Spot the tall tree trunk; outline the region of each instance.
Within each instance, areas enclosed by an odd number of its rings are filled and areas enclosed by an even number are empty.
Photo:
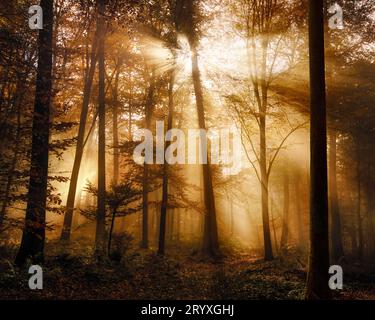
[[[271,214],[272,230],[273,232],[274,246],[276,254],[278,253],[278,243],[276,233],[275,221],[274,214],[274,204],[271,200],[271,211],[270,209]],[[271,198],[272,200],[272,197]]]
[[[113,161],[113,185],[117,185],[119,181],[119,146],[118,123],[118,113],[119,109],[118,92],[119,78],[120,72],[121,62],[119,61],[118,69],[116,73],[114,86],[113,91],[113,146],[114,150]]]
[[[363,241],[363,227],[361,213],[362,192],[361,187],[361,156],[359,148],[359,146],[357,143],[358,148],[357,153],[357,214],[358,246],[358,258],[361,262],[363,259],[363,250],[364,246]]]
[[[38,46],[38,61],[36,85],[32,132],[31,166],[25,222],[20,248],[15,261],[16,265],[23,266],[29,257],[33,263],[43,263],[44,259],[45,227],[48,169],[49,135],[49,124],[50,106],[52,90],[52,45],[53,23],[53,0],[41,0],[40,6],[42,7],[44,16],[43,29],[39,31]]]
[[[266,82],[267,51],[268,46],[268,42],[265,37],[262,44],[262,78],[261,82],[262,96],[262,100],[259,106],[259,111],[260,115],[259,118],[260,140],[260,152],[259,161],[261,176],[261,192],[262,214],[263,229],[264,247],[264,260],[272,260],[273,258],[272,246],[270,229],[269,220],[269,193],[268,195],[269,186],[268,185],[269,181],[267,169],[266,128],[266,118],[268,99],[268,90]]]
[[[179,242],[181,238],[181,208],[176,208],[176,221],[177,219],[176,224],[177,224],[176,229],[176,240]]]
[[[176,29],[178,32],[182,32],[186,34],[188,38],[191,54],[192,74],[198,118],[199,128],[205,130],[206,130],[206,125],[204,105],[202,85],[198,63],[198,56],[197,47],[198,41],[196,17],[199,13],[199,5],[197,0],[177,0],[174,8]],[[205,209],[204,218],[204,230],[202,250],[204,254],[214,257],[219,254],[219,249],[218,234],[216,216],[215,200],[214,195],[212,177],[212,173],[209,159],[207,159],[207,164],[202,164],[203,178],[204,202]],[[205,143],[207,142],[200,138],[200,146],[201,150],[205,150]]]
[[[218,255],[219,253],[218,233],[217,226],[215,202],[212,178],[212,173],[210,165],[209,157],[207,157],[207,164],[202,164],[203,174],[204,201],[205,207],[204,226],[203,247],[203,251],[204,253],[214,257]],[[195,93],[198,117],[199,127],[201,129],[206,130],[205,113],[204,109],[203,94],[198,61],[198,54],[194,44],[191,40],[190,43],[192,54],[192,75]],[[204,144],[207,142],[200,138],[201,150],[205,150]]]
[[[306,299],[327,299],[329,296],[328,279],[329,255],[328,218],[327,153],[326,120],[325,68],[324,45],[323,0],[309,0],[309,30],[310,94],[310,207],[310,245],[309,266],[306,293]]]
[[[373,178],[374,170],[374,157],[372,156],[367,159],[367,173],[368,171],[366,187],[367,201],[367,225],[368,239],[369,243],[368,244],[369,248],[368,253],[368,258],[374,260],[375,258],[375,197],[372,195],[375,188],[375,182]],[[370,143],[368,141],[367,145],[368,149],[370,147]]]
[[[6,180],[6,184],[3,203],[2,204],[0,214],[0,229],[1,231],[6,214],[6,210],[9,204],[10,197],[11,193],[11,189],[15,173],[15,171],[18,159],[19,151],[19,147],[21,132],[21,100],[18,104],[17,111],[17,123],[16,134],[14,142],[14,152],[10,169]]]
[[[280,243],[280,250],[282,254],[286,252],[287,248],[287,244],[289,235],[289,176],[287,171],[285,171],[284,174],[284,195],[283,212],[282,231]]]
[[[114,228],[116,215],[117,213],[117,208],[113,208],[112,211],[111,223],[109,232],[108,237],[107,253],[110,258],[111,256],[111,247],[112,239]]]
[[[173,240],[174,234],[173,235],[174,229],[174,218],[175,210],[172,208],[170,211],[170,212],[167,219],[167,230],[168,240],[170,244]]]
[[[302,253],[306,251],[305,245],[306,241],[305,236],[303,225],[303,213],[301,203],[302,196],[301,191],[300,173],[297,171],[295,175],[294,181],[295,193],[296,214],[297,226],[297,234],[298,242],[297,246],[299,253]]]
[[[158,254],[164,255],[165,251],[165,242],[166,224],[166,220],[168,205],[168,164],[166,160],[163,167],[163,172],[162,195],[162,199],[160,215],[160,222],[159,241]],[[173,117],[174,107],[173,94],[174,78],[174,74],[172,70],[169,83],[168,94],[169,103],[168,108],[168,120],[167,131],[171,130],[173,125]],[[171,142],[167,140],[165,150],[170,146]]]
[[[106,113],[105,106],[105,54],[104,50],[105,46],[105,0],[98,0],[98,55],[99,77],[99,87],[98,124],[98,197],[96,221],[96,229],[95,244],[96,250],[99,256],[104,253],[105,227],[106,205],[105,156],[105,117]]]
[[[84,150],[85,132],[91,92],[92,85],[96,67],[97,59],[97,31],[93,42],[90,63],[90,65],[86,76],[84,88],[83,99],[79,125],[76,149],[69,187],[66,208],[61,236],[61,240],[66,241],[70,240],[73,214],[79,174],[82,159]]]
[[[147,249],[149,245],[149,239],[148,235],[149,231],[149,222],[148,224],[149,216],[149,207],[148,203],[149,187],[149,164],[144,163],[143,173],[142,210],[142,235],[141,248]],[[145,115],[146,129],[150,130],[154,106],[155,79],[155,75],[154,70],[150,78],[150,82],[147,96],[145,106]]]
[[[331,256],[333,261],[337,262],[344,254],[342,242],[341,227],[341,221],[338,202],[337,183],[336,160],[336,132],[333,128],[328,135],[330,135],[329,140],[329,194],[331,217],[331,251],[332,249]]]
[[[230,237],[233,237],[234,233],[234,218],[233,205],[233,201],[231,198],[230,207]]]

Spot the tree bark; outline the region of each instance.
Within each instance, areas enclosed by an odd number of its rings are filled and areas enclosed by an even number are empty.
[[[282,254],[286,253],[289,234],[289,182],[289,177],[288,172],[284,171],[284,194],[283,213],[282,232],[281,236],[280,245],[280,250]]]
[[[44,18],[43,29],[39,31],[38,44],[38,61],[33,122],[32,127],[32,138],[31,161],[30,177],[25,222],[21,243],[15,262],[19,266],[23,266],[29,257],[34,264],[43,263],[44,259],[45,227],[46,204],[47,192],[48,168],[49,136],[49,126],[50,106],[52,90],[52,46],[53,24],[53,0],[41,0],[40,4],[43,10]]]
[[[111,255],[111,249],[112,237],[114,228],[115,220],[117,212],[117,208],[113,208],[111,222],[108,238],[108,240],[107,253],[110,258]]]
[[[118,89],[120,70],[120,66],[121,62],[119,61],[118,69],[116,73],[113,94],[113,129],[113,146],[114,150],[113,161],[113,185],[117,185],[119,181],[119,146],[118,123],[119,104],[118,97]]]
[[[368,166],[367,172],[372,173],[367,176],[366,191],[368,199],[367,206],[367,221],[368,243],[368,258],[374,260],[375,258],[375,197],[372,195],[375,188],[375,182],[373,178],[374,170],[374,158],[373,156],[367,159],[367,168]],[[369,143],[367,143],[367,148],[369,148]]]
[[[14,141],[14,152],[11,164],[6,180],[6,184],[5,191],[0,213],[0,232],[6,215],[7,207],[8,207],[11,193],[11,189],[13,182],[19,154],[19,146],[21,134],[21,108],[22,100],[21,98],[17,105],[17,120],[16,135]]]
[[[104,252],[105,228],[106,204],[106,193],[105,160],[105,118],[106,114],[105,105],[105,30],[105,0],[98,0],[98,55],[99,77],[99,94],[98,117],[98,201],[97,205],[96,228],[95,245],[97,253],[100,257]]]
[[[328,135],[330,135],[329,144],[329,195],[331,215],[331,251],[332,249],[331,256],[333,261],[337,262],[344,254],[342,242],[341,227],[341,221],[338,202],[337,182],[336,161],[336,132],[333,128]]]
[[[306,242],[304,230],[303,225],[303,212],[301,204],[302,199],[301,188],[300,176],[299,172],[296,172],[294,181],[295,191],[296,210],[297,228],[298,242],[297,246],[299,253],[302,253],[306,251],[306,245],[305,247]]]
[[[75,200],[77,189],[78,180],[80,168],[84,150],[85,132],[89,107],[92,85],[96,67],[97,59],[97,37],[96,35],[93,42],[92,49],[89,69],[86,76],[84,88],[84,92],[81,112],[78,133],[76,149],[69,187],[66,208],[61,236],[61,240],[65,241],[69,241],[70,239]]]
[[[149,164],[144,163],[143,173],[142,210],[142,235],[141,248],[147,249],[149,245],[149,238],[148,234],[149,224],[148,226],[149,214],[148,198],[149,190]],[[155,75],[153,71],[151,77],[145,105],[145,115],[146,129],[150,130],[152,117],[154,106],[155,79]]]
[[[160,215],[160,222],[159,241],[158,254],[163,255],[165,252],[165,243],[166,223],[168,204],[168,164],[166,160],[163,167],[163,172],[162,195],[162,201]],[[173,97],[174,75],[172,70],[172,74],[170,80],[168,91],[169,106],[168,107],[168,122],[167,131],[172,130],[173,120],[174,104]],[[171,143],[170,140],[166,142],[165,150],[167,150]]]
[[[274,214],[274,204],[275,203],[271,202],[271,206],[270,211],[272,226],[273,236],[274,242],[274,246],[276,254],[278,253],[278,243],[276,234],[276,230]]]
[[[205,207],[204,226],[203,247],[203,253],[215,257],[219,254],[218,232],[217,228],[216,213],[215,202],[212,179],[212,173],[209,159],[207,159],[207,164],[202,164],[203,174],[204,199]],[[206,130],[203,96],[200,74],[198,63],[198,54],[194,44],[191,40],[190,43],[192,54],[192,75],[195,93],[198,117],[199,127],[201,129]],[[201,146],[201,150],[205,149],[203,145],[206,142],[200,139]]]
[[[363,239],[363,228],[361,212],[362,193],[361,186],[361,155],[360,153],[359,146],[357,143],[357,149],[358,147],[357,154],[357,211],[357,219],[358,241],[358,250],[357,252],[358,256],[358,260],[362,261],[363,259],[364,240]]]
[[[309,60],[310,64],[310,247],[309,264],[306,295],[306,299],[327,299],[329,296],[328,279],[329,255],[328,220],[327,151],[326,126],[326,104],[325,81],[324,35],[323,8],[323,0],[309,0],[308,4],[309,10],[309,50],[310,56]]]
[[[233,237],[234,233],[234,218],[233,205],[233,201],[231,198],[230,207],[230,237]]]
[[[260,152],[259,161],[261,176],[261,192],[262,214],[263,229],[264,247],[264,257],[265,261],[273,259],[272,245],[269,221],[269,193],[268,195],[269,188],[268,184],[269,180],[267,169],[267,160],[266,137],[266,119],[268,99],[268,90],[266,82],[267,51],[268,45],[268,41],[264,38],[262,45],[262,78],[261,82],[262,96],[262,100],[259,106],[259,111],[260,115],[259,118],[260,140]]]

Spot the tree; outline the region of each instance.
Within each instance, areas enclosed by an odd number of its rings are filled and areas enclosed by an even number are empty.
[[[197,48],[199,39],[197,32],[199,12],[199,0],[176,0],[176,13],[177,31],[181,31],[186,34],[189,42],[191,52],[192,74],[198,117],[199,128],[206,131],[206,124],[203,93],[200,71],[198,63],[198,52]],[[208,158],[206,163],[202,164],[205,213],[204,220],[203,253],[215,257],[219,255],[219,247],[216,212],[212,176],[212,172],[209,160]],[[205,150],[205,142],[203,137],[200,138],[201,150]]]
[[[294,179],[293,186],[294,184],[295,205],[297,225],[297,235],[298,243],[297,248],[299,253],[303,253],[306,252],[306,242],[304,228],[303,219],[303,215],[304,211],[301,204],[304,202],[304,194],[302,193],[304,188],[304,184],[301,183],[301,175],[298,169],[297,169],[294,174]]]
[[[268,155],[273,149],[269,145],[267,131],[269,118],[273,105],[279,105],[270,98],[270,87],[276,76],[275,68],[276,62],[283,54],[284,47],[294,42],[288,67],[292,68],[295,63],[294,58],[298,40],[293,39],[294,35],[290,36],[287,32],[294,32],[292,27],[294,22],[294,10],[298,8],[293,1],[274,1],[242,0],[233,5],[239,21],[238,25],[243,34],[242,36],[246,42],[246,51],[247,57],[246,66],[249,71],[249,83],[246,87],[247,93],[247,100],[240,99],[236,96],[229,97],[230,103],[234,105],[238,120],[257,160],[252,162],[247,154],[248,159],[255,171],[260,185],[261,206],[264,250],[264,260],[273,260],[273,253],[270,229],[269,208],[269,183],[272,166],[279,152],[289,136],[302,126],[297,126],[290,131],[281,142],[272,156]],[[256,144],[245,124],[249,115],[255,119],[258,130],[259,147],[255,148]],[[291,19],[286,20],[284,15],[290,15]],[[244,110],[239,113],[241,105]]]
[[[86,125],[89,108],[89,103],[91,94],[91,90],[96,67],[97,61],[97,30],[91,50],[91,58],[89,64],[88,70],[84,84],[83,99],[80,117],[76,148],[75,156],[71,175],[66,206],[66,209],[61,236],[61,240],[65,241],[70,239],[76,193],[80,168],[84,150]]]
[[[284,188],[283,186],[284,192],[283,214],[282,227],[282,231],[280,243],[280,249],[281,253],[285,253],[287,249],[287,245],[289,234],[289,175],[287,171],[289,169],[283,169],[285,170],[283,179]]]
[[[310,245],[309,264],[306,294],[306,299],[326,299],[329,297],[328,279],[329,255],[328,226],[328,217],[327,154],[326,119],[325,69],[324,38],[323,0],[309,0],[309,42],[310,86]]]
[[[149,216],[149,212],[148,197],[150,190],[149,186],[150,180],[149,165],[145,162],[143,166],[143,177],[142,182],[143,186],[142,209],[142,233],[141,248],[147,249],[149,245],[148,232]],[[145,119],[146,129],[151,130],[151,122],[154,108],[155,108],[154,98],[155,92],[155,71],[153,70],[149,80],[149,86],[146,99],[145,106]]]
[[[342,242],[341,225],[341,221],[338,200],[337,182],[336,163],[336,131],[333,129],[331,129],[329,135],[330,135],[329,140],[329,204],[331,215],[331,226],[330,230],[331,234],[331,256],[334,262],[338,261],[344,254]]]
[[[166,219],[168,204],[168,165],[166,162],[163,166],[163,171],[162,194],[162,199],[160,215],[160,226],[159,239],[158,254],[163,255],[165,250]],[[174,76],[174,71],[172,69],[168,89],[168,122],[167,131],[171,130],[173,125],[173,121],[174,103],[173,98]],[[170,141],[168,140],[164,149],[167,150],[170,145]]]
[[[23,266],[29,257],[35,263],[42,263],[44,259],[45,227],[46,204],[47,192],[48,168],[49,148],[50,106],[52,90],[52,45],[53,23],[53,0],[42,0],[40,4],[43,10],[43,29],[39,31],[38,46],[38,61],[36,85],[32,130],[32,139],[31,162],[29,187],[27,204],[25,222],[21,243],[15,262],[19,266]]]
[[[105,0],[98,0],[97,4],[98,6],[98,56],[99,78],[99,89],[98,122],[98,194],[95,243],[96,249],[99,256],[103,253],[104,249],[105,231],[106,203],[106,192],[105,153],[106,149],[105,144],[105,135],[106,123],[105,117],[106,113],[105,106],[105,38],[106,32],[105,27]]]
[[[117,63],[117,71],[115,77],[115,82],[113,88],[113,108],[112,112],[113,120],[113,146],[114,150],[113,161],[113,184],[116,185],[119,183],[119,161],[120,157],[119,148],[119,137],[118,126],[119,106],[120,102],[118,100],[118,96],[119,78],[121,71],[121,66],[123,62],[122,56],[120,57]]]
[[[361,160],[361,149],[360,142],[356,140],[356,149],[357,159],[356,163],[357,195],[357,201],[356,216],[357,220],[358,240],[358,260],[361,261],[363,260],[364,241],[363,232],[363,227],[361,210],[362,202],[362,174],[361,169],[362,165]]]

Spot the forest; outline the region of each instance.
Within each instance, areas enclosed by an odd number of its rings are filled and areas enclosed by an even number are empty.
[[[26,299],[225,300],[305,300],[375,300],[375,2],[370,0],[13,0],[0,2],[0,193],[0,300]],[[31,265],[43,269],[43,290],[32,290],[29,280]]]

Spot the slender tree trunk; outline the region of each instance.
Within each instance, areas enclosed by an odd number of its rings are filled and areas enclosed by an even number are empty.
[[[358,258],[361,262],[363,259],[363,250],[364,246],[363,241],[363,227],[361,213],[362,192],[361,187],[361,163],[360,156],[361,158],[360,152],[361,151],[357,150],[357,214],[358,246]]]
[[[118,93],[118,89],[120,70],[120,63],[122,62],[119,62],[118,70],[117,70],[115,78],[113,97],[113,146],[114,150],[113,161],[113,185],[117,185],[119,181],[119,146],[118,123],[118,114],[119,108]]]
[[[17,126],[15,139],[14,144],[14,153],[10,169],[8,173],[4,197],[0,213],[0,229],[1,231],[6,214],[6,210],[8,206],[11,193],[11,189],[13,181],[19,153],[19,147],[21,131],[21,102],[18,103],[17,118]]]
[[[168,216],[167,222],[168,220],[167,226],[168,226],[167,230],[168,240],[170,243],[173,241],[174,234],[174,216],[175,212],[174,209],[172,209],[171,208],[170,213]]]
[[[149,165],[144,162],[143,172],[142,211],[142,236],[141,247],[145,249],[149,248],[149,234],[148,236],[149,230],[149,207],[148,203],[149,187]],[[155,75],[153,71],[151,77],[145,105],[145,115],[146,129],[150,130],[152,117],[154,106],[155,79]]]
[[[107,251],[109,258],[111,254],[111,248],[112,238],[115,222],[115,220],[117,212],[117,208],[114,208],[112,212],[112,215],[111,224],[108,237],[108,242]]]
[[[128,104],[128,117],[129,115],[128,122],[128,137],[129,141],[132,141],[132,101],[130,97],[129,99]],[[133,88],[132,81],[132,77],[130,73],[129,78],[130,83],[129,85],[130,89],[129,90],[129,97],[133,96],[132,95],[132,86]]]
[[[176,232],[176,240],[179,242],[181,238],[181,210],[182,209],[178,208],[175,210],[177,211],[176,214],[177,221]]]
[[[358,257],[358,246],[357,235],[356,220],[355,222],[356,217],[354,217],[353,220],[353,226],[352,224],[349,228],[349,232],[351,244],[351,252],[353,256],[357,255]]]
[[[49,135],[49,126],[50,106],[52,90],[52,45],[53,23],[53,0],[41,0],[40,6],[42,7],[44,16],[44,28],[39,31],[38,46],[38,61],[36,85],[32,132],[31,166],[25,222],[20,248],[15,261],[16,265],[23,266],[29,257],[33,263],[43,263],[44,259],[45,227],[48,169]]]
[[[192,74],[198,118],[199,129],[206,131],[206,123],[204,105],[203,92],[198,61],[198,56],[197,47],[198,41],[196,15],[199,11],[198,1],[190,0],[176,0],[175,15],[176,31],[185,33],[188,38],[191,54]],[[204,202],[205,211],[204,214],[204,229],[202,250],[204,254],[214,257],[219,256],[219,246],[216,213],[214,193],[213,188],[212,173],[209,159],[207,159],[207,164],[202,164],[203,178]],[[205,150],[206,142],[201,137],[200,142],[200,150]]]
[[[331,256],[333,261],[337,262],[344,254],[342,242],[341,227],[341,221],[338,202],[337,184],[336,161],[336,133],[334,129],[332,129],[329,134],[330,134],[329,145],[329,195],[331,215],[331,249],[332,251]]]
[[[104,250],[105,228],[106,204],[106,193],[105,160],[105,117],[106,113],[105,106],[105,31],[105,0],[98,0],[98,55],[99,77],[99,87],[98,124],[98,201],[97,205],[96,228],[95,247],[99,256],[103,254]]]
[[[276,233],[275,221],[274,214],[274,206],[275,208],[273,201],[271,201],[270,213],[271,217],[272,228],[274,243],[275,253],[278,254],[278,243]],[[271,198],[272,200],[272,195]]]
[[[298,172],[297,173],[296,171],[294,184],[295,188],[295,193],[296,211],[297,227],[298,243],[297,247],[300,254],[306,251],[305,249],[305,245],[306,241],[305,236],[303,225],[303,213],[301,203],[302,196],[301,192],[300,183],[300,176]]]
[[[204,201],[205,207],[204,227],[203,248],[203,252],[208,255],[215,257],[219,254],[218,232],[217,227],[216,212],[212,178],[212,173],[209,160],[207,156],[207,164],[202,164],[203,174]],[[193,42],[190,43],[192,54],[192,75],[195,93],[198,117],[199,127],[201,129],[206,130],[206,126],[203,96],[199,67],[198,66],[198,56],[197,51]],[[201,150],[205,150],[204,144],[207,143],[200,138]]]
[[[162,201],[160,215],[160,222],[159,241],[158,254],[163,255],[165,252],[165,242],[166,224],[166,220],[168,205],[168,164],[166,160],[163,167],[163,172],[162,195]],[[173,95],[174,77],[173,70],[171,75],[170,80],[168,91],[169,106],[168,107],[168,122],[167,131],[171,130],[173,125],[173,118],[174,106]],[[171,142],[167,140],[165,150],[170,146]]]
[[[371,252],[372,238],[371,220],[370,209],[370,202],[371,202],[369,198],[372,194],[371,191],[369,192],[370,179],[372,178],[371,173],[370,160],[371,162],[370,157],[367,157],[365,161],[365,169],[367,174],[364,178],[364,187],[363,185],[366,200],[365,215],[365,220],[366,222],[364,227],[365,241],[365,245],[364,243],[365,249],[364,256],[369,257]],[[365,139],[363,147],[366,153],[370,152],[368,139]]]
[[[309,26],[310,80],[310,180],[310,247],[309,264],[306,295],[306,299],[327,299],[329,296],[328,279],[329,255],[328,220],[327,152],[326,121],[325,67],[324,44],[323,0],[309,0]]]
[[[283,212],[282,231],[280,243],[280,250],[282,254],[286,253],[289,234],[289,177],[288,172],[284,171],[284,197]]]
[[[203,213],[201,213],[198,218],[198,226],[199,230],[198,230],[202,243],[203,241],[204,234],[205,220],[205,214]],[[199,195],[201,203],[204,204],[204,183],[203,176],[204,175],[200,174],[200,184]]]
[[[233,237],[234,233],[234,221],[233,204],[233,200],[231,200],[230,205],[230,237]]]
[[[95,36],[92,48],[90,64],[85,81],[84,89],[82,106],[80,118],[78,133],[76,149],[74,161],[71,175],[66,206],[66,209],[61,236],[61,240],[66,241],[70,240],[73,214],[79,174],[82,159],[84,150],[85,134],[91,91],[97,60],[97,36]]]
[[[269,193],[268,195],[269,186],[268,185],[269,181],[267,169],[266,128],[266,118],[268,99],[268,89],[266,83],[265,76],[266,78],[267,52],[268,42],[264,38],[262,45],[262,74],[263,76],[261,81],[262,95],[262,100],[259,107],[260,114],[259,118],[260,140],[260,152],[259,161],[261,176],[261,192],[262,214],[263,229],[264,247],[264,260],[272,260],[273,258],[272,246],[270,229],[269,222]]]
[[[367,161],[367,172],[369,173],[367,176],[366,191],[368,199],[367,206],[367,217],[368,221],[367,222],[369,242],[369,250],[368,254],[369,259],[375,260],[375,197],[372,195],[375,188],[375,182],[373,178],[374,170],[374,158],[372,155]],[[369,141],[366,146],[369,147]]]

